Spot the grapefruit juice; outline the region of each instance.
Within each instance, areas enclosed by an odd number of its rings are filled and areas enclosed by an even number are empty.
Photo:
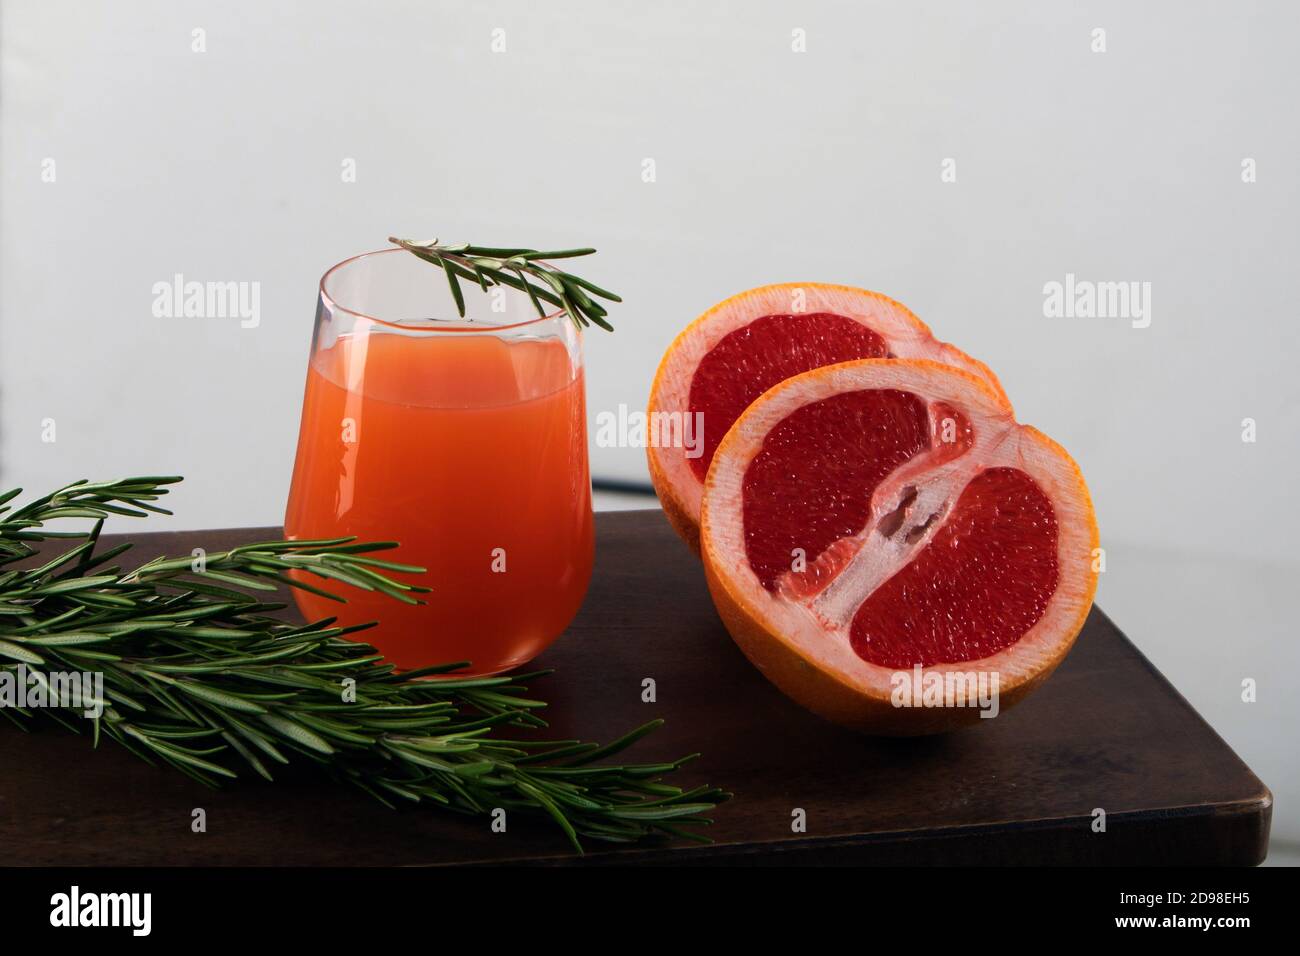
[[[565,629],[582,602],[593,565],[593,532],[586,441],[584,386],[580,360],[563,338],[440,330],[413,335],[360,318],[323,348],[318,318],[317,340],[309,367],[295,468],[284,529],[291,540],[353,536],[364,541],[398,541],[401,547],[376,556],[428,569],[416,582],[433,589],[414,607],[380,594],[310,576],[303,580],[346,597],[344,605],[295,588],[295,599],[309,621],[336,615],[342,625],[378,620],[378,627],[358,634],[403,670],[469,659],[471,674],[497,673],[530,661]]]

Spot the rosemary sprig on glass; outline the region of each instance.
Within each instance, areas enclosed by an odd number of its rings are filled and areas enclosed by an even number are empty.
[[[459,282],[462,278],[476,283],[484,292],[492,285],[504,285],[527,293],[540,316],[548,314],[541,302],[563,309],[580,329],[592,323],[611,332],[613,327],[607,320],[607,310],[593,296],[620,303],[621,298],[587,280],[551,265],[548,260],[567,259],[596,253],[594,247],[544,251],[526,248],[502,248],[475,246],[467,243],[442,244],[438,240],[414,241],[389,236],[389,241],[444,270],[460,316],[465,316],[465,300]]]
[[[418,679],[453,672],[460,664],[399,673],[372,647],[354,640],[358,627],[333,627],[333,618],[297,626],[267,615],[286,606],[252,596],[283,584],[342,599],[300,579],[305,573],[412,601],[423,590],[389,576],[423,570],[370,557],[397,545],[339,540],[257,542],[201,557],[159,558],[128,571],[111,564],[130,544],[97,551],[104,520],[110,515],[170,514],[154,504],[179,477],[142,477],[102,483],[78,482],[10,511],[20,488],[0,495],[0,668],[103,673],[103,713],[91,720],[94,743],[107,736],[150,763],[168,765],[211,787],[247,768],[270,781],[273,766],[304,759],[386,803],[425,803],[472,815],[499,809],[548,814],[580,851],[580,837],[626,843],[657,834],[709,842],[693,829],[710,821],[704,815],[729,795],[706,786],[685,790],[660,781],[694,756],[663,763],[613,765],[602,763],[660,725],[656,720],[605,746],[571,740],[541,740],[509,730],[545,727],[524,682],[538,676]],[[29,568],[37,543],[56,538],[83,539],[62,553]],[[45,523],[62,517],[94,520],[89,533],[47,531]],[[45,713],[76,732],[82,718],[52,708]],[[32,710],[0,707],[20,727],[35,716]]]

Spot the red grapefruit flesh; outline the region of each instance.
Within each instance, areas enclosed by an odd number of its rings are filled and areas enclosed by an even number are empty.
[[[685,441],[652,445],[648,450],[651,477],[671,523],[692,548],[698,552],[698,522],[703,485],[716,448],[733,423],[757,396],[788,378],[814,368],[858,359],[900,357],[936,360],[965,370],[984,380],[999,396],[1003,391],[989,368],[952,346],[936,340],[927,327],[901,304],[873,292],[849,287],[811,283],[792,283],[761,287],[735,296],[710,309],[681,333],[667,351],[655,378],[648,409],[652,423],[656,417],[703,425],[699,434],[676,432],[697,439],[690,448]]]
[[[816,713],[855,729],[884,734],[929,734],[980,720],[974,685],[934,706],[899,706],[898,686],[905,675],[957,685],[968,676],[995,690],[997,710],[1011,706],[1047,677],[1068,651],[1086,618],[1095,588],[1096,525],[1088,492],[1077,467],[1064,450],[1033,428],[1017,424],[1006,400],[975,375],[926,360],[862,360],[813,370],[785,380],[748,406],[716,449],[702,498],[701,543],[709,586],[724,622],[742,650],[784,692]]]
[[[793,549],[802,547],[809,562],[816,565],[835,542],[852,537],[865,525],[874,489],[893,471],[929,446],[928,411],[924,401],[912,393],[889,390],[846,392],[796,409],[772,429],[744,475],[743,496],[747,559],[765,588],[774,591],[781,576],[790,570]],[[827,447],[837,451],[827,456]]]
[[[785,379],[812,368],[862,358],[887,358],[889,349],[883,336],[861,323],[835,313],[819,312],[810,314],[778,314],[761,316],[724,336],[699,362],[689,385],[688,412],[703,412],[704,440],[703,454],[690,460],[691,468],[702,483],[713,453],[731,425],[757,396]]]
[[[973,477],[960,494],[950,517],[916,558],[878,588],[859,606],[850,626],[850,644],[862,659],[885,667],[908,668],[991,657],[1013,644],[1040,620],[1059,581],[1056,516],[1050,499],[1026,473],[1016,468],[991,468]]]

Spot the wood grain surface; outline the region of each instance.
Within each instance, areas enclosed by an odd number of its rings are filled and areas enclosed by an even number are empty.
[[[823,722],[784,698],[742,657],[715,616],[698,564],[657,512],[599,513],[596,571],[585,606],[571,628],[537,663],[557,672],[534,683],[556,735],[606,741],[655,716],[668,723],[630,752],[637,759],[661,759],[699,751],[702,757],[679,773],[682,782],[719,784],[736,795],[716,813],[711,847],[658,843],[608,850],[595,845],[580,859],[546,820],[511,816],[506,834],[492,833],[486,820],[415,808],[392,811],[309,770],[285,773],[275,786],[250,779],[213,792],[174,772],[150,767],[109,741],[93,752],[89,741],[51,725],[29,735],[0,725],[0,864],[383,865],[524,862],[822,864],[1256,864],[1266,853],[1272,797],[1261,782],[1099,609],[1094,610],[1073,652],[1045,686],[1020,706],[968,730],[933,738],[894,740],[863,738]],[[138,534],[132,560],[275,537],[278,528]],[[206,809],[208,832],[191,833],[191,811]],[[657,702],[642,702],[642,680],[656,680]],[[791,832],[792,812],[806,811],[807,833]],[[1106,833],[1092,832],[1093,809],[1106,810]]]

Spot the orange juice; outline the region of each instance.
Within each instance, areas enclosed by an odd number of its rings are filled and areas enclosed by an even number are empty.
[[[417,335],[375,331],[342,335],[331,346],[314,351],[308,374],[298,452],[284,529],[288,538],[327,538],[355,534],[361,541],[394,540],[401,547],[375,556],[429,569],[417,582],[433,589],[416,608],[337,582],[308,576],[305,580],[348,598],[344,605],[295,589],[297,603],[308,620],[336,615],[343,625],[378,620],[380,626],[360,634],[402,669],[469,659],[469,673],[496,673],[529,661],[566,628],[583,599],[593,563],[593,539],[582,372],[560,340],[507,340],[488,334],[453,333]]]

